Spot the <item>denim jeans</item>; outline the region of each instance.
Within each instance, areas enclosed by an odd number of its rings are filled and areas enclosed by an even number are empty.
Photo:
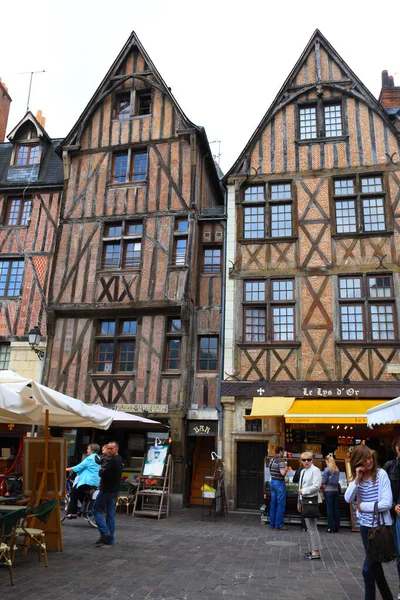
[[[392,531],[396,547],[397,553],[397,570],[400,581],[400,555],[399,551],[400,547],[400,517],[396,514],[395,518],[392,517],[393,519]]]
[[[368,556],[366,555],[362,570],[362,574],[364,579],[365,589],[365,600],[375,600],[376,596],[376,589],[375,584],[377,585],[383,600],[393,600],[393,596],[387,583],[383,569],[382,564],[377,562],[372,562]],[[371,528],[364,526],[360,526],[360,531],[365,551],[367,547],[368,533]]]
[[[283,527],[284,523],[284,518],[286,502],[286,486],[284,481],[276,480],[271,480],[270,485],[271,494],[270,511],[270,527],[279,529]]]
[[[115,520],[115,506],[118,493],[114,493],[99,491],[93,507],[93,514],[100,533],[103,536],[111,536],[110,544],[114,544]]]
[[[328,520],[328,528],[331,530],[338,530],[340,526],[339,496],[338,492],[325,492],[325,496],[327,512]]]

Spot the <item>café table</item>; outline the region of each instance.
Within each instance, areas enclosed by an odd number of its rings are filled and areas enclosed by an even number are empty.
[[[9,512],[19,510],[25,508],[26,511],[26,507],[18,505],[13,504],[13,505],[0,504],[0,512]]]
[[[0,496],[0,504],[6,503],[8,503],[6,502],[11,503],[9,502],[13,500],[13,498],[9,496]]]

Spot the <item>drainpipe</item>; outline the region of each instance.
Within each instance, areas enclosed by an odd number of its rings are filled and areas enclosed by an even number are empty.
[[[227,243],[226,239],[227,235],[226,197],[226,192],[225,190],[224,199],[224,218],[221,222],[223,228],[224,234],[223,238],[224,242],[223,258],[222,279],[221,308],[222,306],[220,331],[222,332],[221,338],[221,342],[219,346],[219,373],[217,387],[217,400],[218,422],[218,431],[217,454],[222,457],[222,446],[223,426],[223,408],[221,402],[221,388],[224,372],[224,345],[225,323],[225,287],[227,263]]]

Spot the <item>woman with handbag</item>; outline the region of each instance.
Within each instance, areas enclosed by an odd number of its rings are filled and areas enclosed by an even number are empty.
[[[348,503],[357,502],[357,515],[359,520],[361,537],[366,553],[362,571],[365,588],[365,600],[375,600],[377,584],[383,600],[393,600],[393,596],[387,583],[381,562],[375,562],[367,555],[368,539],[368,534],[377,523],[373,521],[376,502],[378,513],[385,525],[391,526],[392,522],[390,511],[392,504],[392,493],[389,479],[387,473],[382,469],[378,468],[377,463],[376,453],[364,445],[357,445],[352,451],[350,458],[350,464],[352,479],[345,493],[345,499]]]
[[[313,454],[308,451],[301,453],[301,460],[304,468],[301,474],[299,483],[298,512],[302,513],[304,517],[308,533],[310,551],[304,554],[304,558],[311,560],[321,560],[320,554],[321,544],[320,538],[317,527],[317,518],[319,514],[318,504],[322,502],[322,497],[320,492],[321,482],[322,481],[321,472],[313,463]]]
[[[333,457],[329,455],[326,458],[326,467],[323,472],[322,477],[322,483],[325,487],[324,488],[328,520],[328,526],[327,533],[336,533],[339,531],[340,523],[339,498],[339,470]]]

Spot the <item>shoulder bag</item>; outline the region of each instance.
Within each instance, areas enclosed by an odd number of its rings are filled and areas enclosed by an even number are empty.
[[[371,561],[375,562],[384,563],[393,561],[396,557],[396,549],[394,539],[392,534],[391,527],[382,523],[378,509],[378,502],[375,502],[373,517],[373,524],[376,518],[377,525],[371,528],[368,533],[367,548],[366,552]]]
[[[303,518],[316,518],[320,516],[319,508],[318,503],[318,495],[305,497],[306,496],[302,495],[301,504],[301,513]],[[299,487],[301,490],[304,478],[304,470]]]

